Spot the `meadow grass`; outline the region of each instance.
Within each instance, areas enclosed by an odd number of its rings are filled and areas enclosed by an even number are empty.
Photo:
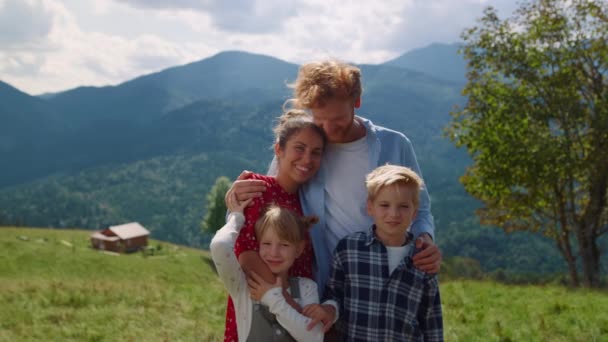
[[[222,341],[226,296],[222,285],[218,280],[207,252],[151,240],[150,246],[161,246],[160,253],[146,258],[140,253],[119,256],[101,253],[90,248],[87,231],[18,228],[0,228],[0,341]],[[575,290],[555,285],[547,286],[505,285],[487,281],[445,281],[441,286],[446,341],[608,341],[608,295],[605,291]]]
[[[608,292],[597,291],[582,289],[571,289],[559,286],[506,285],[493,282],[471,281],[451,281],[441,284],[441,291],[444,319],[444,336],[447,341],[608,341]]]
[[[162,247],[157,256],[145,257],[140,253],[119,256],[101,253],[90,248],[88,238],[90,232],[67,230],[0,228],[0,324],[0,341],[219,341],[225,302],[224,291],[213,270],[209,256],[206,252],[154,241],[149,245]]]

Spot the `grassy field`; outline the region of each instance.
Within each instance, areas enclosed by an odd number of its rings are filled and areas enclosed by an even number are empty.
[[[144,257],[139,253],[118,256],[99,252],[89,248],[88,236],[90,232],[61,230],[0,228],[0,324],[0,341],[209,341],[218,339],[225,302],[222,285],[217,279],[210,265],[210,258],[206,252],[153,241],[150,246],[162,246],[156,256]]]
[[[215,275],[209,257],[206,252],[154,241],[149,245],[160,248],[154,256],[145,257],[139,253],[120,256],[98,252],[89,248],[87,231],[10,228],[0,228],[0,341],[221,341],[223,327],[225,296],[222,286]],[[608,292],[574,290],[557,286],[508,286],[490,282],[468,281],[452,281],[441,284],[446,341],[608,341]]]

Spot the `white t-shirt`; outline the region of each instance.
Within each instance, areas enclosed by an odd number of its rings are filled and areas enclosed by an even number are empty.
[[[402,246],[392,247],[386,246],[388,259],[389,273],[390,275],[393,272],[409,252],[412,247],[412,243]]]
[[[370,227],[371,221],[367,214],[366,203],[367,193],[365,185],[365,178],[369,170],[369,154],[365,136],[353,142],[342,144],[328,144],[322,167],[326,170],[325,195],[326,231],[328,245],[332,253],[339,240],[356,231],[362,231]]]

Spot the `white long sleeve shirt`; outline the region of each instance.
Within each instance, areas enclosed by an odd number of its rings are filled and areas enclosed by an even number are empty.
[[[210,251],[219,276],[232,299],[235,307],[238,335],[240,340],[245,341],[249,335],[251,329],[253,301],[250,297],[245,274],[242,270],[234,253],[234,245],[244,221],[243,213],[234,212],[229,214],[226,225],[217,231],[210,244]],[[280,287],[274,287],[265,293],[260,302],[269,307],[269,311],[276,315],[277,320],[291,335],[296,341],[323,341],[324,336],[319,323],[310,332],[306,329],[311,319],[301,314],[287,303]],[[302,307],[319,302],[317,284],[309,279],[299,277],[298,281],[300,289],[300,298],[294,300]]]

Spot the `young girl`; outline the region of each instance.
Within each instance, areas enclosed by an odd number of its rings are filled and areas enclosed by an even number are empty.
[[[270,283],[274,283],[274,275],[266,264],[262,262],[258,253],[259,244],[254,231],[254,225],[266,208],[272,204],[289,209],[301,216],[302,210],[298,194],[299,187],[313,177],[319,169],[322,155],[326,144],[326,138],[323,130],[314,124],[309,114],[301,110],[291,109],[280,117],[278,125],[274,128],[275,138],[274,150],[278,165],[276,177],[253,174],[250,178],[264,181],[266,189],[261,197],[255,198],[251,204],[244,210],[245,222],[235,243],[234,252],[243,270],[248,274],[253,271]],[[306,242],[302,253],[295,261],[289,272],[291,277],[305,277],[313,280],[312,267],[314,253],[310,241],[310,237],[307,232],[303,238]],[[241,337],[237,335],[236,317],[232,301],[229,297],[226,313],[226,325],[224,341],[229,342],[236,342]],[[297,306],[291,299],[288,293],[284,293],[285,297],[293,306]]]
[[[242,211],[251,200],[239,203],[233,193],[228,199],[227,205],[230,212],[226,225],[219,230],[211,241],[210,249],[219,276],[233,300],[237,314],[236,319],[239,338],[244,341],[323,341],[323,333],[319,324],[311,332],[306,329],[311,319],[302,315],[286,302],[283,292],[287,291],[300,306],[318,303],[318,293],[316,284],[312,279],[297,277],[288,277],[288,272],[296,259],[304,251],[306,230],[311,223],[301,219],[288,209],[272,205],[255,224],[255,235],[260,243],[259,256],[276,277],[276,282],[272,284],[267,282],[253,271],[249,279],[241,269],[233,250],[237,236],[245,220]]]

